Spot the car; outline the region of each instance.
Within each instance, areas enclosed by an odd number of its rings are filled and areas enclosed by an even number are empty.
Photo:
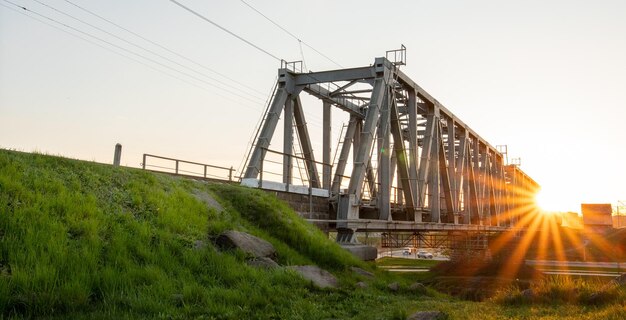
[[[431,259],[433,258],[433,254],[425,251],[421,251],[417,253],[417,257],[420,258],[427,259]]]

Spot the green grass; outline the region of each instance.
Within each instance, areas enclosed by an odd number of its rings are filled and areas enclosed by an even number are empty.
[[[563,307],[542,304],[535,306],[494,301],[479,303],[459,300],[431,290],[412,292],[407,287],[419,277],[409,274],[399,275],[376,270],[376,279],[370,280],[356,275],[348,268],[355,265],[374,271],[375,265],[358,261],[300,218],[282,202],[261,191],[223,184],[207,183],[130,169],[43,155],[0,150],[0,318],[109,319],[155,318],[160,319],[401,319],[417,310],[442,310],[452,319],[470,319],[479,314],[481,319],[534,318],[554,319],[564,317],[619,319],[625,316],[623,299],[600,306],[574,305]],[[340,279],[341,288],[336,290],[319,290],[287,269],[259,270],[245,265],[246,256],[240,251],[220,252],[212,246],[210,239],[228,228],[246,231],[272,242],[277,248],[279,261],[282,265],[315,263],[332,272]],[[211,195],[224,207],[223,211],[207,206],[199,195]],[[401,284],[398,292],[390,292],[386,286],[393,281]],[[360,290],[355,287],[356,281],[367,281],[368,287]],[[207,244],[201,250],[195,247],[199,240]]]
[[[381,267],[388,266],[400,266],[405,267],[426,268],[430,268],[442,262],[437,260],[413,259],[402,258],[388,257],[384,257],[376,260],[376,265]]]

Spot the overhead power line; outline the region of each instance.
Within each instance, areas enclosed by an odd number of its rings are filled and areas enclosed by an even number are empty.
[[[206,91],[237,103],[238,105],[253,109],[252,107],[243,104],[229,97],[218,94],[194,83],[187,80],[171,74],[134,58],[113,50],[98,43],[62,29],[46,21],[47,20],[79,33],[133,55],[161,66],[196,80],[207,84],[216,87],[216,86],[203,80],[183,72],[170,67],[152,59],[139,54],[100,38],[66,24],[8,0],[1,0],[16,7],[22,11],[19,11],[5,5],[2,6],[24,15],[56,29],[71,35],[77,38],[126,58],[134,61],[161,73]],[[25,11],[45,19],[44,21],[35,17],[25,13]],[[237,96],[241,98],[257,104],[257,103],[245,97],[235,94]]]
[[[271,57],[279,61],[283,61],[284,60],[271,53],[254,44],[224,27],[223,27],[197,12],[174,0],[169,1],[173,3],[184,9],[203,20],[209,23],[240,40],[262,52]]]
[[[80,19],[38,0],[32,0],[52,10],[86,25],[102,32],[134,47],[156,56],[162,59],[202,76],[228,87],[229,85],[221,81],[180,63],[142,46],[138,45],[106,30]],[[155,63],[157,63],[171,70],[181,73],[185,75],[229,93],[243,98],[253,102],[252,100],[242,96],[240,94],[223,87],[205,81],[160,63],[152,59],[141,56]],[[255,96],[252,96],[261,102],[262,100]],[[102,39],[97,39],[102,41]]]
[[[244,4],[257,13],[263,17],[277,27],[295,39],[301,44],[306,46],[328,60],[343,69],[343,66],[324,54],[305,42],[288,30],[280,25],[276,22],[267,16],[251,5],[243,0],[239,0]],[[303,56],[302,52],[301,51],[301,55]]]
[[[264,96],[266,94],[234,79],[209,67],[164,46],[118,24],[98,14],[68,0],[64,0],[69,4],[100,19],[110,24],[135,36],[160,48],[200,67],[224,78],[247,89],[251,90]]]

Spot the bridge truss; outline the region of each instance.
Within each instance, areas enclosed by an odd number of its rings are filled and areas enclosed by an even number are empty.
[[[515,226],[531,209],[534,195],[540,186],[516,165],[508,165],[502,154],[400,70],[405,61],[405,48],[388,52],[386,57],[376,58],[372,66],[317,72],[297,72],[293,63],[284,63],[278,73],[277,87],[248,157],[242,184],[265,187],[270,185],[283,191],[302,189],[312,194],[328,198],[333,224],[339,230],[358,231],[366,220],[370,229],[385,230],[390,224],[406,226],[406,230],[424,229],[424,225],[455,225],[455,228],[472,230],[477,226],[498,231]],[[323,124],[322,161],[316,162],[300,96],[304,92],[321,100]],[[282,114],[284,122],[282,160],[282,183],[266,184],[263,180],[263,164],[269,148]],[[333,144],[330,137],[332,107],[347,113],[350,119],[339,144]],[[293,186],[294,161],[303,161],[308,178],[308,186]],[[301,148],[301,156],[295,156],[293,148],[294,130]],[[334,163],[330,154],[334,147],[338,150],[338,159]]]

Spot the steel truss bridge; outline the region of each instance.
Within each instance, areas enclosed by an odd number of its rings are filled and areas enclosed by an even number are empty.
[[[242,184],[267,189],[307,194],[328,199],[329,219],[325,221],[339,233],[337,240],[343,242],[355,241],[354,232],[365,231],[396,232],[459,231],[483,233],[501,232],[517,226],[532,209],[533,198],[539,185],[516,165],[508,164],[505,154],[490,144],[399,69],[405,62],[405,47],[400,50],[388,51],[386,57],[376,58],[371,66],[316,72],[298,72],[297,63],[283,63],[279,70],[276,88],[247,159]],[[322,161],[315,158],[300,95],[304,92],[320,100],[323,123]],[[333,108],[349,114],[349,121],[338,143],[331,142],[331,112]],[[281,182],[264,180],[264,163],[268,154],[280,154],[278,162],[282,168]],[[283,121],[283,151],[270,150],[270,145],[282,115]],[[302,163],[307,177],[302,184],[294,183],[294,163]],[[293,151],[296,142],[301,149],[299,153]],[[333,161],[331,153],[334,148],[337,156]]]

